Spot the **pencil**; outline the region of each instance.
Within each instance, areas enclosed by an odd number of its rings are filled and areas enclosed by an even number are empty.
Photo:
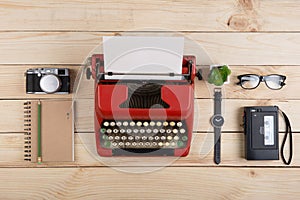
[[[42,160],[41,142],[41,103],[42,102],[38,101],[38,139],[37,137],[38,141],[38,150],[37,154],[38,160],[38,164],[41,164]]]

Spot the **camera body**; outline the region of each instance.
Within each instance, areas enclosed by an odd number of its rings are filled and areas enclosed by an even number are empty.
[[[51,93],[60,94],[69,94],[70,92],[70,80],[69,69],[65,68],[36,68],[34,69],[28,69],[26,72],[26,93],[29,94],[53,94]]]

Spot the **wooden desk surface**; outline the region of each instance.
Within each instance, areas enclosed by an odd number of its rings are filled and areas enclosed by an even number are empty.
[[[300,134],[300,95],[299,91],[300,71],[300,3],[296,0],[281,0],[275,2],[271,0],[189,0],[131,0],[89,1],[49,0],[39,1],[3,0],[0,4],[0,166],[0,199],[266,199],[297,199],[300,195]],[[100,160],[94,155],[93,110],[93,83],[83,80],[77,105],[75,137],[75,162],[35,165],[23,161],[23,102],[28,99],[39,98],[64,98],[71,99],[72,95],[59,96],[55,95],[25,95],[25,70],[31,67],[42,66],[70,67],[73,82],[84,59],[102,40],[103,35],[172,35],[175,30],[194,41],[186,46],[185,52],[196,55],[198,67],[205,70],[207,64],[218,63],[230,64],[232,71],[231,84],[224,86],[224,98],[223,104],[225,120],[222,137],[222,162],[218,167],[213,163],[212,138],[212,128],[209,123],[213,110],[212,88],[203,81],[196,81],[195,95],[196,117],[192,146],[189,156],[175,160],[156,158],[143,159],[133,158],[120,158],[113,162]],[[294,157],[291,166],[285,166],[281,161],[245,161],[244,156],[244,137],[241,125],[242,107],[251,105],[277,105],[289,115],[294,133]],[[282,90],[276,91],[269,90],[263,83],[254,91],[246,91],[235,85],[237,74],[252,73],[264,75],[275,73],[287,75],[287,84]],[[280,145],[285,127],[280,117]]]

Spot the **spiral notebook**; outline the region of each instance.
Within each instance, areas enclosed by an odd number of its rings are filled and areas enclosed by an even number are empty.
[[[37,162],[57,162],[74,161],[74,134],[72,101],[66,100],[34,100],[32,101],[28,101],[24,103],[24,131],[25,137],[24,139],[25,143],[24,158],[26,161]]]

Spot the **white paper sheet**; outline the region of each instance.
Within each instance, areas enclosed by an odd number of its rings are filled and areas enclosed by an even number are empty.
[[[103,37],[104,68],[105,72],[122,73],[134,73],[138,75],[121,75],[105,76],[106,79],[124,79],[147,80],[151,79],[160,80],[177,80],[182,79],[182,76],[172,76],[174,77],[157,75],[144,75],[148,73],[155,73],[170,74],[168,73],[182,74],[182,63],[184,43],[184,37],[150,37],[116,36],[110,37]]]

